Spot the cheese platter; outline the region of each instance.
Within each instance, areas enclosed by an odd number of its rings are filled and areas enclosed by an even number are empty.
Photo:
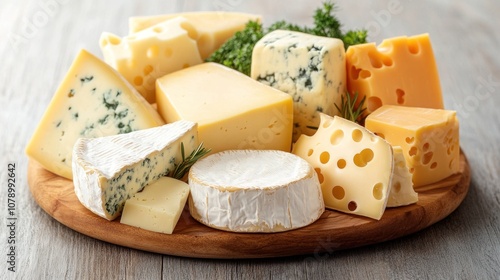
[[[450,215],[463,201],[469,189],[471,177],[470,168],[465,153],[460,154],[460,172],[434,184],[420,187],[416,189],[419,194],[419,200],[416,204],[400,207],[387,209],[380,220],[376,220],[328,210],[313,224],[299,229],[278,233],[233,233],[210,228],[194,220],[186,207],[182,213],[174,232],[170,235],[145,230],[122,224],[118,220],[108,221],[92,213],[79,202],[74,192],[72,181],[56,175],[46,170],[34,160],[29,160],[28,173],[28,183],[33,197],[40,207],[49,215],[62,224],[80,233],[96,239],[118,245],[145,251],[184,257],[226,259],[263,258],[326,253],[379,243],[406,236],[429,227]]]

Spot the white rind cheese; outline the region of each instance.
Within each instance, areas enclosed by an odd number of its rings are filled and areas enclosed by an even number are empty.
[[[131,198],[126,201],[120,221],[121,223],[156,232],[171,234],[175,228],[186,203],[189,193],[189,185],[182,181],[169,177],[163,177],[147,186],[140,192],[136,194]]]
[[[197,136],[196,123],[188,121],[180,121],[174,123],[121,135],[96,138],[81,138],[77,140],[73,152],[73,179],[76,195],[82,204],[96,214],[109,220],[113,220],[120,215],[125,201],[141,190],[151,182],[165,176],[174,169],[174,164],[181,162],[181,141],[185,149],[185,154],[189,154],[199,145]]]
[[[412,179],[412,174],[409,172],[403,152],[402,148],[399,146],[393,146],[394,158],[394,168],[392,180],[392,186],[387,203],[387,207],[394,207],[403,206],[415,203],[418,201],[418,194],[414,191]]]
[[[334,104],[341,105],[341,96],[345,94],[346,77],[344,44],[340,39],[321,37],[293,31],[276,30],[264,36],[253,49],[251,71],[251,78],[287,93],[292,96],[294,103],[294,128],[293,141],[296,141],[301,134],[312,135],[315,131],[309,127],[318,127],[320,120],[318,112],[333,116],[339,114]]]
[[[213,154],[196,162],[192,167],[189,174],[189,182],[191,194],[188,200],[191,216],[200,222],[210,227],[233,232],[278,232],[290,230],[306,226],[317,220],[324,211],[324,204],[321,190],[317,176],[312,167],[304,160],[290,153],[272,150],[232,150]]]

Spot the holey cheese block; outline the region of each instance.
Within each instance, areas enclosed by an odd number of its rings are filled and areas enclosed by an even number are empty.
[[[303,227],[312,223],[318,219],[324,211],[324,204],[321,190],[317,176],[312,167],[304,160],[290,153],[273,150],[232,150],[213,154],[196,162],[192,167],[189,173],[189,182],[191,194],[188,200],[191,217],[208,226],[226,231],[239,232],[280,232]]]
[[[400,146],[393,146],[394,160],[394,167],[392,181],[392,186],[390,191],[389,198],[387,203],[387,207],[394,207],[403,206],[415,203],[418,201],[418,194],[414,191],[412,179],[412,174],[411,174],[407,165],[403,150]]]
[[[109,220],[113,220],[120,215],[125,201],[140,191],[147,185],[166,175],[174,169],[174,165],[181,162],[181,143],[183,143],[186,154],[190,154],[199,145],[197,136],[196,123],[188,121],[180,121],[158,127],[134,132],[127,134],[96,138],[81,138],[76,142],[73,152],[73,179],[76,196],[84,206],[96,214]]]
[[[334,104],[341,105],[341,96],[345,93],[346,77],[344,44],[341,39],[321,37],[299,32],[276,30],[264,36],[255,46],[252,54],[251,77],[260,82],[285,92],[294,98],[294,124],[293,141],[296,141],[301,134],[312,135],[315,131],[309,127],[317,127],[320,121],[319,112],[331,115],[339,114]]]
[[[132,35],[121,38],[113,34],[105,32],[101,36],[99,42],[105,61],[113,67],[119,72],[151,103],[155,103],[155,83],[156,79],[164,75],[202,62],[198,49],[196,41],[198,34],[195,28],[191,25],[187,19],[181,17],[177,17],[150,27]]]
[[[357,124],[337,116],[333,117],[321,113],[321,123],[316,133],[312,136],[302,135],[293,147],[293,153],[307,160],[314,168],[318,174],[322,189],[326,207],[332,209],[348,213],[369,217],[377,220],[381,218],[385,210],[390,191],[393,167],[393,150],[389,143]]]
[[[53,96],[51,101],[26,148],[26,152],[29,157],[34,159],[48,170],[65,178],[72,179],[72,149],[77,139],[81,137],[89,138],[121,134],[143,129],[155,127],[165,123],[157,112],[123,77],[107,64],[85,50],[81,50],[73,62],[64,79]]]

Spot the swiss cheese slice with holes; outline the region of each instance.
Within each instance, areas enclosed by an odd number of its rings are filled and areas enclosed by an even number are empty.
[[[413,190],[412,174],[409,172],[403,152],[403,149],[399,146],[393,146],[394,158],[394,166],[392,182],[392,186],[390,191],[389,198],[387,203],[387,207],[394,207],[403,206],[415,203],[418,201],[418,194]]]
[[[372,133],[360,125],[337,116],[333,117],[324,114],[320,114],[321,119],[319,128],[315,134],[311,136],[301,135],[293,148],[293,153],[307,160],[317,172],[321,185],[326,207],[332,209],[347,213],[369,217],[377,220],[381,218],[385,210],[391,187],[393,164],[393,151],[391,145],[383,139]]]
[[[309,225],[318,219],[324,211],[324,203],[317,175],[311,165],[301,158],[288,152],[272,150],[231,150],[210,155],[196,162],[189,171],[190,196],[188,201],[191,216],[198,221],[210,227],[233,232],[280,232],[295,229]]]
[[[198,64],[202,62],[196,42],[197,32],[187,19],[181,17],[177,17],[157,24],[132,35],[121,38],[113,34],[105,32],[101,36],[99,42],[105,61],[123,75],[145,98],[149,103],[155,103],[155,85],[156,79],[169,73]]]

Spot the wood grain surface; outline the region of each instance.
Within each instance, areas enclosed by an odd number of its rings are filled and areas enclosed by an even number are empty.
[[[28,185],[28,162],[24,149],[53,94],[79,49],[84,48],[99,55],[98,39],[103,31],[126,35],[128,16],[219,9],[262,14],[265,24],[283,19],[310,25],[312,12],[323,0],[300,1],[228,0],[119,1],[29,0],[0,0],[0,102],[0,219],[0,279],[332,279],[498,279],[500,274],[500,113],[500,64],[499,1],[483,0],[472,1],[458,0],[421,1],[389,0],[376,1],[362,0],[337,0],[337,13],[347,28],[369,28],[371,41],[379,42],[384,38],[403,35],[430,34],[438,66],[446,108],[456,110],[460,123],[460,144],[468,159],[471,170],[471,183],[469,191],[461,205],[450,215],[434,225],[410,235],[390,241],[357,248],[337,251],[329,246],[328,240],[318,240],[320,247],[312,254],[291,257],[237,260],[187,258],[147,252],[101,241],[77,232],[55,220],[35,202]],[[16,165],[15,224],[13,235],[8,227],[7,167],[10,162]],[[8,271],[7,255],[11,245],[15,245],[15,272]]]
[[[186,257],[228,259],[279,257],[319,253],[325,253],[327,248],[331,250],[344,250],[391,240],[419,231],[443,219],[455,210],[466,196],[470,183],[470,168],[463,152],[460,159],[460,172],[439,182],[418,188],[419,202],[409,206],[386,209],[382,218],[377,220],[326,210],[318,220],[307,227],[280,233],[232,233],[210,228],[199,223],[191,217],[186,206],[172,234],[161,234],[121,224],[118,219],[108,221],[92,213],[81,204],[75,194],[73,182],[47,171],[35,161],[31,160],[28,167],[28,184],[35,200],[47,213],[58,221],[76,231],[91,237],[118,245],[152,252]]]

